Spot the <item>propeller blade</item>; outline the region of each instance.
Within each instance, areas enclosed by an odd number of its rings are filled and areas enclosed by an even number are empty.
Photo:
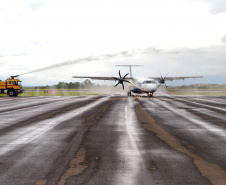
[[[127,80],[122,80],[129,83],[131,83],[131,82]]]
[[[129,73],[128,73],[122,78],[124,79]]]
[[[119,82],[113,87],[115,87],[121,82]]]
[[[121,80],[119,78],[113,77],[111,77],[115,80]]]
[[[163,78],[160,72],[159,71],[161,78],[162,80]]]
[[[118,84],[122,84],[123,89],[124,91],[124,86],[123,82],[127,82],[130,83],[130,81],[126,80],[125,81],[125,77],[130,73],[128,73],[125,75],[124,76],[122,79],[120,71],[119,69],[119,78],[115,77],[112,77],[113,79],[118,81],[118,82],[114,87],[118,86]]]
[[[164,78],[165,81],[166,76],[170,73],[168,72]]]

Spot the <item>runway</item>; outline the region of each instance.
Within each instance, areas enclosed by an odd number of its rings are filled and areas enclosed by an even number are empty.
[[[119,185],[124,184],[132,185],[145,184],[174,185],[179,184],[187,185],[196,184],[200,185],[217,184],[221,185],[226,183],[226,98],[222,97],[188,96],[176,96],[158,92],[153,98],[139,97],[127,97],[123,95],[84,96],[40,97],[0,97],[0,184],[9,185],[15,184],[22,185],[56,185],[81,185],[85,184],[94,185]]]

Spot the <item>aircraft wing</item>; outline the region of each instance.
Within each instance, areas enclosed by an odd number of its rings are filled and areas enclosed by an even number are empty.
[[[115,81],[115,79],[113,79],[118,77],[102,77],[88,76],[74,76],[71,78],[82,78],[80,79],[85,78],[95,80],[111,80]],[[127,77],[129,78],[125,78],[125,80],[131,80],[134,78]]]
[[[186,77],[165,77],[164,80],[172,81],[175,80],[183,80],[189,78],[195,78],[193,79],[198,78],[203,78],[203,76],[189,76],[191,77],[188,76]],[[162,78],[159,77],[147,77],[155,80],[158,80]]]

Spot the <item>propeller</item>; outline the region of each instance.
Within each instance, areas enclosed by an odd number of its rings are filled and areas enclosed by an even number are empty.
[[[129,81],[124,78],[130,73],[127,73],[122,79],[121,74],[119,69],[119,78],[113,77],[112,76],[113,79],[118,81],[118,83],[114,86],[115,88],[118,84],[122,84],[123,89],[124,91],[124,86],[123,82],[126,82],[131,83]]]
[[[160,72],[160,76],[162,77],[158,78],[158,82],[160,83],[159,87],[161,84],[165,84],[166,90],[167,88],[167,86],[165,82],[165,79],[168,74],[167,72],[167,75],[163,78],[161,74]]]

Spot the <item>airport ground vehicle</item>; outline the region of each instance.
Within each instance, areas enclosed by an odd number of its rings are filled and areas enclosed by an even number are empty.
[[[0,80],[0,94],[6,94],[10,96],[18,96],[19,93],[23,93],[25,91],[22,88],[22,81],[18,79],[19,75],[15,75],[17,76],[10,76],[7,80],[3,81]]]

